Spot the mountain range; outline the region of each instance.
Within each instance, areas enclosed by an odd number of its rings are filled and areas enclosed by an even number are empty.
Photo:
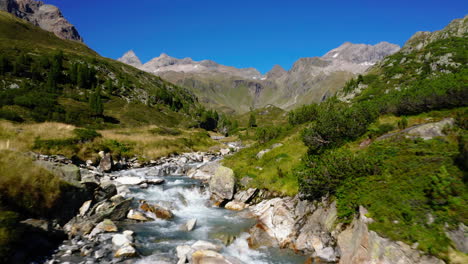
[[[295,62],[292,68],[287,71],[277,64],[269,72],[264,75],[254,68],[238,68],[222,65],[210,60],[195,61],[190,58],[177,59],[164,53],[148,62],[143,64],[133,51],[129,51],[117,60],[147,72],[152,73],[191,90],[200,98],[201,102],[208,106],[229,112],[245,113],[252,108],[260,108],[271,104],[284,109],[290,109],[296,106],[315,102],[319,102],[328,96],[332,95],[343,86],[346,82],[357,74],[362,74],[370,67],[387,56],[400,50],[400,46],[386,42],[382,42],[375,45],[355,44],[347,42],[339,47],[330,51],[321,57],[302,58]]]

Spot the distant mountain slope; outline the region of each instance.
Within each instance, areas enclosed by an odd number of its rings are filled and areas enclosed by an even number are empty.
[[[371,99],[381,101],[381,105],[392,104],[391,100],[406,101],[408,105],[401,103],[399,109],[388,109],[400,114],[422,111],[418,107],[429,108],[433,105],[442,104],[447,98],[446,107],[451,107],[449,101],[456,100],[463,102],[468,102],[468,94],[466,93],[468,78],[467,68],[468,62],[468,15],[463,18],[454,20],[442,30],[432,32],[418,32],[407,41],[401,51],[389,56],[374,66],[359,80],[354,80],[346,85],[340,95],[341,99],[347,101],[359,101]],[[409,106],[411,100],[418,101],[418,106]],[[441,90],[450,91],[445,99],[442,95]]]
[[[385,42],[375,45],[353,44],[348,42],[321,57],[307,58],[300,58],[289,71],[284,70],[281,66],[277,65],[269,72],[263,75],[253,68],[239,69],[232,67],[221,65],[215,62],[207,60],[196,62],[189,58],[181,59],[174,58],[164,54],[146,63],[141,65],[137,56],[133,52],[129,52],[118,60],[162,77],[175,83],[192,90],[204,104],[221,110],[242,113],[249,111],[251,107],[260,108],[271,104],[285,109],[289,109],[299,105],[320,101],[328,96],[333,94],[356,74],[363,73],[371,66],[386,56],[399,51],[399,46]]]
[[[60,38],[82,42],[83,40],[76,28],[65,19],[60,11],[56,6],[44,4],[42,1],[28,0],[0,0],[0,11],[5,11],[10,13],[33,24],[53,33]]]
[[[0,117],[16,120],[56,121],[82,125],[127,126],[145,124],[175,125],[191,121],[196,109],[200,106],[195,96],[187,90],[165,81],[158,77],[113,60],[101,57],[95,52],[80,42],[61,39],[52,34],[0,10]],[[91,101],[96,95],[100,94],[100,100],[104,105],[104,114],[92,112]]]

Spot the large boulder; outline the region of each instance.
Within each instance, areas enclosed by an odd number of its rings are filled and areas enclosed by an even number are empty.
[[[223,166],[219,166],[216,170],[212,178],[210,179],[209,184],[210,190],[215,199],[228,200],[232,200],[234,196],[235,190],[235,179],[233,170],[229,168]]]
[[[155,217],[162,219],[170,219],[173,217],[173,213],[170,210],[158,205],[151,205],[145,202],[142,202],[140,206],[140,209],[146,212],[148,212],[154,214]]]
[[[235,194],[234,199],[237,201],[248,204],[249,203],[254,199],[258,192],[258,189],[256,188],[249,188],[248,190],[242,191],[239,192]]]
[[[113,168],[113,162],[112,157],[110,153],[106,153],[101,159],[101,160],[98,167],[100,171],[105,172],[110,172]]]
[[[66,182],[72,185],[79,187],[81,187],[81,176],[80,169],[76,166],[72,164],[68,164],[56,163],[42,160],[38,160],[37,159],[36,164],[51,172],[55,175],[59,177]]]
[[[338,235],[338,244],[341,254],[340,263],[343,264],[380,263],[391,263],[410,264],[414,263],[435,264],[443,264],[443,261],[434,257],[422,254],[418,251],[413,249],[408,245],[401,242],[397,242],[381,237],[376,233],[368,229],[367,224],[373,220],[364,216],[365,210],[360,209],[361,213],[359,218],[355,219],[349,227]]]
[[[255,206],[250,208],[253,214],[257,216],[262,229],[272,240],[276,240],[276,243],[281,247],[285,247],[289,245],[293,242],[295,229],[295,222],[294,207],[295,205],[293,199],[289,198],[276,198],[264,201]],[[251,232],[251,235],[257,235],[262,233],[257,230],[253,230],[256,232]],[[256,239],[259,241],[263,241],[265,239]],[[251,240],[255,242],[255,237]]]

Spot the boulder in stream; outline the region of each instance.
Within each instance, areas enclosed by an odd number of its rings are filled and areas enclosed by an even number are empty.
[[[214,199],[216,200],[220,199],[221,200],[232,200],[234,196],[235,188],[235,179],[233,170],[224,166],[220,166],[216,169],[215,173],[210,180],[209,184],[210,190]]]

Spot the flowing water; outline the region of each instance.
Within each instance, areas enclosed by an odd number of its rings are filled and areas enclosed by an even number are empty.
[[[170,209],[175,216],[169,220],[158,219],[153,221],[136,223],[125,221],[118,224],[120,230],[132,230],[135,234],[135,247],[141,255],[137,258],[122,260],[124,264],[131,263],[141,264],[160,263],[178,263],[176,248],[181,245],[191,245],[199,240],[208,241],[223,247],[220,252],[223,256],[233,257],[247,264],[287,264],[304,263],[306,258],[287,249],[268,248],[250,249],[248,245],[248,230],[256,223],[256,219],[248,216],[248,210],[237,212],[211,206],[209,189],[200,181],[195,180],[183,175],[171,175],[163,177],[165,181],[162,185],[150,185],[147,189],[136,186],[129,187],[130,192],[127,196],[134,198],[135,208],[140,200],[144,200],[151,204],[157,204]],[[71,240],[64,243],[53,257],[53,261],[47,263],[119,263],[119,259],[113,258],[111,253],[105,254],[107,257],[95,259],[95,251],[86,257],[78,251],[77,245],[83,249],[83,243]],[[158,177],[152,176],[160,174],[155,166],[122,171],[112,174],[117,177],[126,176],[134,176],[149,179]],[[113,233],[102,234],[98,242],[94,242],[93,247],[113,249],[111,240]],[[197,219],[195,228],[191,231],[187,231],[180,228],[192,219]],[[222,242],[230,238],[231,243],[226,247]],[[75,253],[65,253],[75,246]],[[197,163],[189,166],[201,165]]]
[[[136,246],[145,257],[138,261],[139,264],[150,263],[161,258],[177,261],[175,249],[180,245],[190,245],[199,240],[211,241],[217,244],[221,244],[217,238],[221,236],[227,237],[232,236],[237,238],[228,246],[224,246],[221,251],[222,255],[235,257],[245,263],[285,263],[304,263],[305,257],[296,255],[292,251],[272,248],[262,248],[255,250],[249,249],[247,241],[248,236],[246,232],[257,220],[245,217],[245,213],[232,211],[211,206],[209,200],[210,194],[200,181],[191,179],[185,176],[166,176],[164,184],[143,189],[136,187],[131,189],[131,196],[138,200],[142,199],[147,201],[151,204],[158,204],[170,208],[174,214],[174,218],[170,220],[158,220],[150,222],[127,225],[127,229],[135,231],[136,237]],[[151,168],[145,168],[122,172],[123,175],[135,175],[148,178]],[[197,221],[195,229],[189,232],[181,230],[181,226],[194,217]]]

